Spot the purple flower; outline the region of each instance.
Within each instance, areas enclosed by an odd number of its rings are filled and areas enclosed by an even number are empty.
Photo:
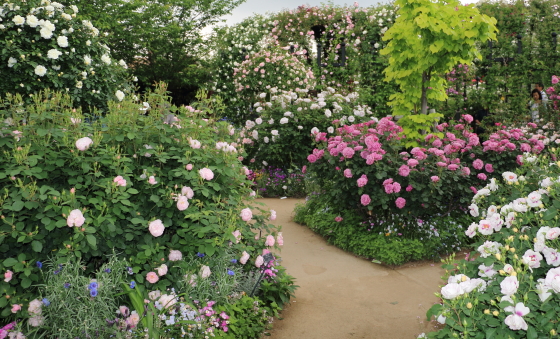
[[[235,274],[234,271],[233,271],[229,269],[228,268],[227,273],[228,275],[233,276]]]
[[[202,258],[206,255],[203,253],[202,253],[198,252],[196,255],[201,258]]]
[[[98,293],[97,289],[91,289],[90,291],[90,295],[91,297],[95,297],[99,294]]]
[[[64,283],[64,288],[68,288],[72,285],[70,283]]]

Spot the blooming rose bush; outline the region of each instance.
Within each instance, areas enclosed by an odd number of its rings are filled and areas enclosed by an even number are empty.
[[[47,0],[30,0],[26,1],[4,2],[0,7],[0,37],[3,47],[0,51],[0,73],[11,80],[0,83],[0,96],[20,94],[29,102],[33,100],[28,96],[47,88],[67,92],[71,97],[75,106],[106,108],[107,101],[112,100],[121,101],[126,94],[130,92],[131,86],[127,83],[128,73],[125,62],[112,59],[110,50],[104,43],[99,31],[88,20],[77,20],[76,15],[79,10],[76,6],[64,6],[60,3]]]
[[[479,190],[473,197],[469,208],[473,221],[465,233],[475,240],[473,251],[466,259],[454,264],[449,263],[443,267],[450,273],[446,284],[442,288],[440,294],[443,303],[434,305],[427,313],[429,319],[434,315],[440,323],[447,325],[442,330],[427,334],[428,338],[447,338],[468,333],[468,337],[538,338],[555,336],[557,332],[558,300],[560,274],[558,211],[559,207],[558,198],[560,164],[549,160],[548,155],[536,157],[528,155],[523,158],[525,164],[515,172],[496,173],[488,184]]]
[[[502,129],[492,134],[482,143],[476,134],[472,133],[468,124],[472,121],[471,115],[464,115],[459,122],[442,123],[437,126],[437,132],[425,135],[425,147],[404,148],[405,136],[401,127],[388,118],[338,127],[335,134],[317,131],[315,135],[317,146],[307,158],[309,162],[308,171],[315,173],[322,188],[333,200],[333,206],[343,209],[357,210],[384,220],[395,214],[405,214],[409,220],[398,227],[400,233],[413,236],[416,229],[417,219],[428,220],[433,217],[466,208],[470,199],[469,195],[474,188],[487,181],[493,172],[513,169],[523,152],[538,154],[545,148],[541,140],[530,138],[520,129]]]
[[[134,282],[162,290],[180,281],[183,276],[173,264],[185,254],[199,252],[209,256],[223,254],[226,248],[252,267],[262,249],[267,248],[266,235],[276,235],[276,230],[267,222],[272,215],[250,205],[251,182],[246,179],[246,172],[238,158],[244,155],[242,145],[237,143],[238,136],[227,123],[199,118],[198,113],[171,105],[161,91],[150,94],[144,99],[152,108],[149,115],[144,115],[137,104],[125,98],[122,102],[110,102],[106,116],[91,123],[75,123],[86,120],[80,109],[73,110],[69,96],[57,93],[37,94],[38,104],[27,105],[13,97],[0,103],[0,149],[10,156],[0,164],[0,184],[4,190],[0,195],[0,229],[6,236],[0,246],[0,271],[5,277],[0,283],[0,316],[7,317],[15,304],[26,306],[35,297],[36,287],[44,280],[38,263],[50,256],[61,263],[72,257],[80,258],[86,266],[86,274],[95,271],[106,261],[105,254],[114,249],[129,260]],[[255,239],[252,229],[258,229],[265,238]],[[169,124],[162,120],[172,112],[176,116]]]

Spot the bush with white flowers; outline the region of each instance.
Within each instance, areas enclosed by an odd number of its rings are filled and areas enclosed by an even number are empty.
[[[448,282],[440,289],[441,304],[434,305],[427,313],[428,318],[434,317],[446,326],[438,332],[428,333],[426,338],[548,338],[557,336],[560,298],[560,226],[558,218],[560,186],[560,162],[556,161],[559,152],[551,148],[551,154],[537,157],[529,155],[523,157],[524,166],[515,172],[505,172],[493,179],[473,197],[470,212],[474,220],[465,234],[476,240],[471,254],[457,265],[449,262],[444,266],[449,272]]]
[[[108,100],[121,100],[131,87],[127,81],[128,75],[125,64],[112,60],[109,48],[105,45],[98,29],[86,20],[77,20],[76,15],[79,9],[75,6],[66,7],[59,3],[46,0],[30,0],[24,1],[5,2],[0,8],[0,41],[2,45],[0,52],[0,72],[5,80],[0,83],[0,98],[8,94],[21,94],[28,102],[32,100],[33,93],[48,88],[67,92],[73,100],[75,106],[105,108]]]

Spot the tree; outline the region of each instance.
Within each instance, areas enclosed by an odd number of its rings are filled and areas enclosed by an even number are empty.
[[[220,21],[222,16],[227,14],[246,0],[64,0],[60,2],[77,5],[82,9],[80,15],[91,20],[107,37],[114,56],[130,64],[142,84],[149,85],[157,81],[166,81],[171,92],[183,92],[187,89],[196,89],[206,76],[203,56],[209,54],[205,47],[202,29]]]
[[[496,39],[496,20],[486,15],[481,14],[473,5],[462,6],[458,0],[398,0],[394,3],[399,7],[397,21],[384,35],[383,40],[389,40],[387,46],[380,53],[384,55],[389,55],[389,65],[384,71],[387,81],[393,80],[400,88],[400,92],[393,94],[390,98],[394,115],[408,115],[412,112],[426,114],[429,100],[443,101],[448,97],[445,91],[446,81],[443,75],[451,71],[453,67],[460,63],[471,64],[474,58],[481,58],[480,54],[477,49],[477,43]]]

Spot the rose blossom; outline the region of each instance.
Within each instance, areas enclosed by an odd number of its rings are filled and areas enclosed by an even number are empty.
[[[201,268],[200,272],[200,276],[203,278],[207,278],[211,275],[211,271],[209,267],[205,265],[204,264]]]
[[[162,264],[161,266],[157,268],[157,273],[159,276],[163,276],[163,275],[167,274],[168,270],[168,268],[166,264]]]
[[[439,181],[439,177],[437,176],[431,176],[431,181],[433,182],[437,182]]]
[[[21,306],[18,304],[14,304],[11,309],[11,312],[15,314],[16,313],[21,310]]]
[[[169,259],[171,261],[178,261],[182,259],[182,253],[178,250],[170,250]]]
[[[244,250],[240,259],[240,263],[244,265],[245,265],[248,260],[250,257],[250,255],[245,251]]]
[[[179,196],[177,200],[177,207],[179,211],[183,211],[187,209],[189,206],[188,198],[185,196]]]
[[[86,151],[93,143],[93,141],[92,139],[88,137],[84,137],[77,140],[75,144],[78,150],[82,151]]]
[[[483,168],[484,164],[482,160],[478,159],[477,158],[474,162],[473,160],[473,167],[478,170],[481,170]]]
[[[74,226],[79,227],[80,227],[84,224],[85,220],[85,218],[82,213],[79,209],[76,209],[71,211],[67,219],[67,225],[70,227]]]
[[[406,206],[406,200],[404,198],[400,197],[396,199],[395,203],[398,208],[401,209]]]
[[[491,173],[495,172],[494,171],[493,166],[492,164],[488,164],[488,162],[485,166],[485,168],[486,172]]]
[[[193,165],[191,164],[187,164],[185,168],[190,171],[191,170],[193,169]]]
[[[270,210],[271,216],[270,215],[270,220],[272,221],[276,220],[277,217],[276,212],[275,210]]]
[[[442,286],[441,293],[442,297],[446,299],[454,299],[459,296],[463,294],[464,292],[462,288],[458,283],[454,282],[453,283],[449,283],[443,287]]]
[[[257,257],[255,261],[255,266],[258,268],[262,266],[264,262],[264,258],[261,255],[257,256]]]
[[[4,274],[4,280],[5,282],[9,282],[12,278],[13,276],[13,272],[11,270],[7,270]]]
[[[127,183],[127,182],[122,176],[118,176],[114,178],[113,183],[114,181],[117,185],[118,186],[126,187]]]
[[[399,169],[399,175],[406,177],[407,176],[410,174],[410,168],[406,165],[402,165]]]
[[[150,176],[148,182],[149,184],[154,185],[158,183],[155,179],[155,177],[154,176]]]
[[[510,296],[516,293],[519,286],[519,283],[516,276],[508,276],[500,283],[501,291],[501,293],[507,296]]]
[[[358,179],[357,178],[357,183],[358,187],[362,187],[366,185],[368,181],[367,177],[365,174],[363,175]]]
[[[266,238],[265,242],[265,246],[271,247],[274,246],[275,242],[275,240],[274,236],[270,235],[269,234]]]
[[[161,236],[163,234],[165,227],[160,219],[157,219],[149,223],[149,230],[152,235],[152,236],[157,237]]]
[[[153,284],[157,282],[159,279],[158,275],[154,272],[148,272],[146,276],[146,280],[151,283]]]
[[[211,180],[214,178],[214,174],[211,169],[205,168],[203,168],[199,170],[199,173],[202,178],[206,180]]]
[[[247,222],[251,220],[252,216],[252,211],[248,208],[246,208],[241,211],[240,215],[242,219],[242,220]]]
[[[337,222],[339,222],[343,221],[343,218],[339,216],[338,216],[333,219]]]
[[[352,177],[352,173],[350,169],[345,169],[344,171],[344,175],[346,178],[350,178]]]
[[[504,309],[507,312],[511,312],[514,314],[509,315],[505,318],[504,323],[512,330],[528,330],[528,325],[522,317],[530,313],[530,309],[520,302],[513,306],[509,306]]]
[[[369,195],[365,194],[364,193],[361,197],[361,204],[365,206],[369,204],[371,201],[371,199]]]
[[[186,196],[187,199],[192,199],[194,195],[194,191],[189,187],[183,186],[181,190],[181,195]]]
[[[478,179],[483,180],[487,180],[487,176],[483,173],[479,173],[477,176]]]

